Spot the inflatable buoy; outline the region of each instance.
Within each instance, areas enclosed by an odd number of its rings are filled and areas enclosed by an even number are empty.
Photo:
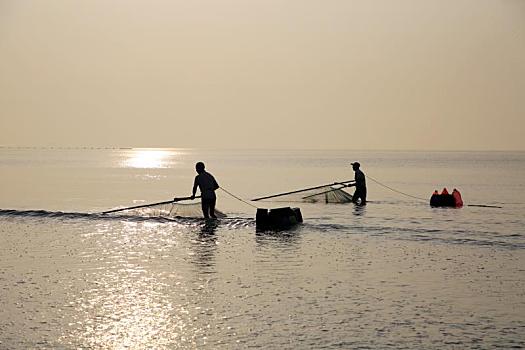
[[[455,201],[455,205],[458,209],[459,208],[463,206],[463,201],[461,195],[461,193],[456,189],[454,189],[452,193],[453,198],[454,197]]]
[[[430,206],[435,207],[450,207],[459,208],[463,206],[462,198],[460,192],[456,189],[454,189],[452,194],[449,194],[447,189],[445,187],[440,195],[436,189],[430,199]]]

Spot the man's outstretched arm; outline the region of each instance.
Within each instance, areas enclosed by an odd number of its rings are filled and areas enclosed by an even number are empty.
[[[195,178],[193,187],[192,192],[192,194],[191,199],[195,199],[195,197],[198,185],[197,178]]]

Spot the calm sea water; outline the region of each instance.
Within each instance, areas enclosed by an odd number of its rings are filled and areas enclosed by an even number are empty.
[[[0,148],[0,343],[0,349],[53,348],[280,348],[525,348],[525,153],[521,152],[242,151],[174,149],[24,149]],[[349,204],[299,204],[306,222],[292,231],[260,234],[255,232],[255,209],[219,191],[218,207],[231,217],[213,224],[198,220],[167,221],[85,215],[116,207],[160,201],[191,194],[195,161],[204,161],[222,187],[244,199],[353,178],[349,161],[360,161],[363,172],[382,183],[407,194],[427,199],[436,188],[460,189],[466,204],[495,205],[503,208],[465,207],[461,209],[432,209],[425,200],[419,200],[393,192],[368,179],[370,205],[359,207]],[[275,207],[284,203],[256,202],[256,206]],[[37,209],[47,212],[26,212]]]

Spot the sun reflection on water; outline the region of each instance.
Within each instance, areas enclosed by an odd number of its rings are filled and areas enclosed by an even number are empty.
[[[123,162],[123,166],[133,168],[166,168],[175,161],[178,156],[182,155],[181,151],[170,149],[133,149],[126,154],[126,158]]]
[[[97,256],[96,263],[84,270],[83,279],[87,282],[86,287],[73,296],[69,304],[75,311],[69,324],[70,330],[62,337],[61,342],[83,348],[106,349],[174,349],[206,346],[210,326],[207,320],[213,313],[204,301],[193,307],[195,300],[206,301],[210,285],[205,286],[200,278],[195,279],[191,270],[165,271],[162,267],[171,262],[162,258],[171,256],[170,249],[178,245],[171,235],[166,234],[166,226],[155,223],[122,222],[120,230],[115,230],[110,227],[101,228],[102,235],[89,235],[84,238],[92,239],[97,246],[86,252],[87,256]]]
[[[180,327],[184,328],[184,324],[178,325],[172,323],[178,321],[168,315],[174,310],[172,305],[164,300],[160,294],[148,286],[154,285],[159,286],[158,282],[143,275],[137,280],[130,268],[117,271],[113,274],[109,273],[105,275],[101,282],[101,288],[87,291],[86,297],[82,299],[78,306],[80,315],[84,314],[86,318],[76,321],[83,326],[78,338],[83,339],[82,343],[98,348],[127,349],[144,349],[153,346],[166,346],[171,337],[166,337],[167,330]],[[125,274],[133,278],[124,278]]]

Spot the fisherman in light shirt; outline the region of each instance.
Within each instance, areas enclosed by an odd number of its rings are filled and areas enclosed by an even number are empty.
[[[195,178],[192,193],[191,199],[194,199],[198,187],[201,193],[201,202],[203,214],[205,219],[212,218],[216,218],[215,212],[216,198],[215,192],[219,187],[219,186],[214,177],[209,173],[205,171],[205,166],[203,162],[197,162],[195,168],[198,174]]]

